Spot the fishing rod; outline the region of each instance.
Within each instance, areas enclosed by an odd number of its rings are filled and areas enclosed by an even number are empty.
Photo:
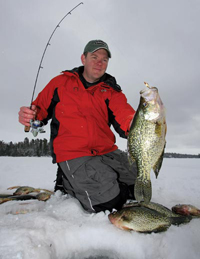
[[[36,77],[33,90],[30,107],[31,110],[31,107],[33,100],[37,83],[38,78],[40,71],[43,67],[42,68],[42,63],[47,49],[51,44],[50,45],[50,40],[51,40],[55,32],[60,26],[61,22],[70,14],[71,14],[73,10],[74,10],[84,2],[80,2],[80,3],[70,10],[60,21],[56,26],[51,35],[47,43],[41,58],[40,62],[36,76]],[[30,131],[30,127],[32,127],[32,132],[35,137],[37,136],[38,132],[42,133],[45,132],[42,127],[43,125],[43,123],[42,122],[37,120],[33,121],[31,120],[30,122],[31,126],[25,126],[24,130],[25,132],[29,132]]]

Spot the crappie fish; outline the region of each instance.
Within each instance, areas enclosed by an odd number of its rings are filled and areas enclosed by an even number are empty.
[[[134,206],[130,207],[124,208],[119,211],[114,212],[108,215],[109,219],[113,225],[114,224],[117,227],[123,230],[131,230],[144,233],[159,232],[167,230],[171,225],[171,218],[164,215],[154,210],[141,206]]]
[[[39,192],[39,189],[36,189],[32,187],[26,186],[12,186],[14,187],[9,187],[8,190],[14,189],[18,189],[12,194],[15,195],[21,195],[28,194],[32,192]]]
[[[175,214],[177,213],[170,210],[170,209],[160,204],[152,202],[150,202],[147,204],[143,202],[137,203],[139,202],[131,202],[129,203],[124,205],[124,207],[128,207],[135,206],[145,207],[152,210],[156,211],[167,217],[170,217],[171,219],[171,224],[176,225],[178,225],[190,222],[190,220],[193,219],[189,216],[185,215],[186,216],[182,216],[179,214]]]
[[[150,176],[151,169],[153,168],[156,176],[157,177],[161,167],[163,158],[165,145],[166,143],[165,138],[167,129],[165,115],[165,108],[159,95],[157,87],[151,87],[146,83],[144,84],[148,87],[141,91],[140,92],[140,102],[136,113],[133,119],[128,137],[128,143],[127,141],[129,161],[136,162],[137,170],[137,176],[135,184],[135,188],[134,192],[135,198],[138,202],[144,201],[145,203],[149,203],[151,199],[152,195],[152,190]]]
[[[50,191],[50,190],[38,188],[36,189],[32,187],[26,186],[12,186],[14,187],[9,187],[8,190],[17,189],[12,195],[8,194],[0,194],[0,204],[1,204],[8,201],[17,200],[24,200],[33,199],[37,199],[40,201],[45,201],[49,199],[54,192]],[[39,193],[35,196],[31,195],[29,195],[29,193],[33,193],[34,192]],[[40,192],[40,191],[44,191],[45,192]]]
[[[49,199],[50,199],[50,198],[52,194],[52,191],[51,193],[49,192],[42,192],[38,194],[37,193],[36,198],[40,201],[45,201]]]
[[[45,201],[49,199],[53,193],[54,192],[48,191],[44,192],[42,192],[37,194],[37,195],[24,194],[16,195],[12,195],[0,194],[0,204],[10,201],[17,200],[17,201],[20,200],[25,200],[36,199],[40,201]]]
[[[32,187],[26,186],[12,186],[14,187],[9,187],[8,190],[14,189],[18,189],[12,194],[15,195],[21,195],[28,194],[34,192],[40,193],[41,189],[42,190],[49,193],[53,194],[53,192],[45,189],[36,188],[38,189],[36,189]]]
[[[0,192],[0,198],[6,198],[14,196],[11,194],[1,194]]]
[[[8,195],[8,197],[4,196],[6,197],[0,198],[0,204],[4,203],[5,202],[16,200],[25,200],[36,199],[36,196],[30,195],[26,195],[26,194],[24,195],[19,195],[15,196],[11,195]]]
[[[123,207],[140,206],[147,207],[147,208],[155,210],[159,212],[160,213],[164,214],[165,216],[172,217],[179,217],[179,215],[173,212],[169,209],[166,207],[160,204],[152,202],[150,202],[147,204],[143,202],[137,203],[139,202],[130,202],[126,204],[125,203]]]
[[[200,209],[196,208],[195,206],[187,204],[180,204],[173,206],[172,209],[173,212],[183,215],[189,215],[197,217],[200,217]]]

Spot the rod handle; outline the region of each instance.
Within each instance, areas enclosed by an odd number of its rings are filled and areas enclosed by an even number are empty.
[[[25,126],[24,129],[25,132],[29,132],[30,130],[30,126]]]

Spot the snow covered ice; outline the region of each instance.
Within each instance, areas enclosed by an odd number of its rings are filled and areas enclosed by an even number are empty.
[[[193,219],[189,224],[178,226],[172,226],[165,232],[160,233],[144,234],[133,232],[127,232],[117,228],[108,221],[108,211],[105,213],[90,214],[84,211],[79,202],[75,199],[66,195],[62,195],[58,190],[48,201],[44,202],[36,200],[20,201],[10,201],[0,205],[0,259],[80,259],[78,258],[97,259],[152,259],[199,259],[200,251],[200,219]],[[199,172],[200,166],[200,159],[164,159],[163,165],[157,180],[152,172],[151,176],[153,189],[152,201],[159,203],[169,208],[177,204],[182,203],[191,204],[199,208],[200,206],[200,194],[199,190],[200,176]],[[27,185],[36,188],[42,188],[53,190],[57,167],[51,164],[51,158],[34,158],[22,157],[18,158],[8,157],[0,157],[0,193],[13,193],[13,190],[7,190],[8,187],[19,185]]]

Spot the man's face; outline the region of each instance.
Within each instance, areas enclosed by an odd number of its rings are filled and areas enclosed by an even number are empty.
[[[100,49],[92,53],[87,53],[87,55],[82,54],[81,59],[82,63],[84,66],[84,70],[83,75],[87,82],[93,83],[99,80],[104,74],[107,68],[109,59],[107,51],[104,49]]]

